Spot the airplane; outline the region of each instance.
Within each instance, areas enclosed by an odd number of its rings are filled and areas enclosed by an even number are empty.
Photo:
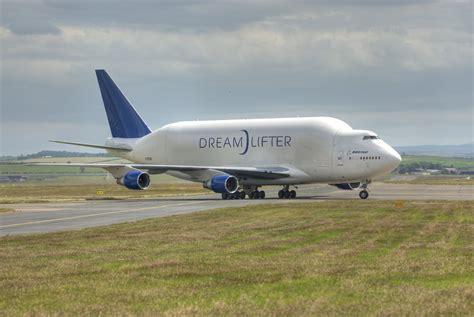
[[[201,183],[203,187],[221,195],[222,199],[265,199],[265,191],[259,189],[263,186],[276,185],[283,187],[278,193],[279,199],[295,199],[298,185],[316,183],[330,184],[342,190],[360,190],[359,197],[366,200],[369,195],[368,186],[374,178],[388,174],[399,166],[402,158],[393,148],[378,137],[376,133],[366,130],[356,130],[340,119],[328,117],[310,117],[197,121],[176,122],[152,131],[117,86],[105,70],[99,69],[96,74],[112,137],[107,139],[104,145],[56,140],[52,142],[102,149],[117,157],[126,159],[133,163],[118,164],[106,163],[38,163],[34,165],[54,165],[103,168],[113,175],[118,184],[132,190],[144,190],[150,186],[150,175],[164,173],[184,180]]]

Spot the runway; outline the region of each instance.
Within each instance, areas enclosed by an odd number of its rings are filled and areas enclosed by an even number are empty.
[[[153,199],[118,200],[96,200],[67,203],[14,204],[0,205],[1,207],[15,208],[15,212],[0,214],[0,236],[9,235],[74,230],[90,227],[107,225],[124,222],[135,221],[148,218],[169,216],[219,208],[234,207],[272,203],[295,203],[334,200],[352,200],[363,203],[358,197],[358,191],[344,191],[328,185],[309,185],[298,188],[298,198],[293,200],[281,200],[276,198],[277,188],[266,190],[267,198],[263,200],[235,200],[223,201],[218,194],[159,198]],[[369,200],[474,200],[474,186],[414,185],[375,183],[370,186],[370,195]]]

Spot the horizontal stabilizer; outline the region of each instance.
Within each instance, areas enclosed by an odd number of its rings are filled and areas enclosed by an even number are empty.
[[[122,146],[110,146],[98,145],[82,143],[64,141],[54,140],[48,140],[51,142],[65,144],[94,148],[102,149],[106,150],[123,151],[130,151],[133,149],[129,146],[124,145]]]

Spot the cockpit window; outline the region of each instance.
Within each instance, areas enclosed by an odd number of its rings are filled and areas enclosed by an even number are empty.
[[[374,139],[378,139],[378,137],[376,136],[373,135],[369,136],[365,136],[364,135],[363,140]]]

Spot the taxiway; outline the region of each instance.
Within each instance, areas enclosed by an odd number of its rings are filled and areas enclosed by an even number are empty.
[[[295,203],[343,199],[353,199],[355,203],[365,203],[358,198],[358,191],[345,191],[326,185],[309,185],[299,187],[297,200],[282,200],[275,198],[278,188],[267,190],[267,198],[263,200],[222,200],[218,194],[191,196],[169,197],[162,197],[154,199],[114,200],[95,200],[61,203],[21,204],[2,205],[16,210],[0,215],[0,235],[24,234],[72,230],[96,226],[110,225],[116,223],[135,221],[148,218],[169,216],[227,207],[252,206],[269,203]],[[371,190],[369,200],[474,200],[474,186],[385,184],[386,183],[375,183],[370,186]]]

